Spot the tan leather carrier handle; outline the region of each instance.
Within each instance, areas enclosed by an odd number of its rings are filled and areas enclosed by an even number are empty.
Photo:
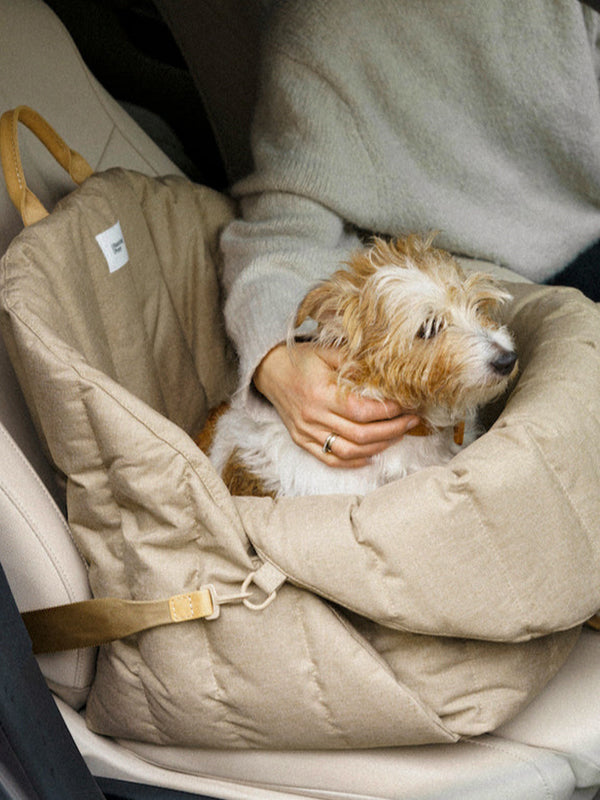
[[[93,173],[91,166],[80,154],[70,148],[42,116],[28,106],[22,105],[12,110],[5,112],[0,119],[0,159],[9,196],[21,216],[26,227],[48,216],[48,212],[36,195],[28,187],[24,175],[18,141],[18,122],[24,124],[44,145],[56,160],[65,170],[76,184],[80,184]]]

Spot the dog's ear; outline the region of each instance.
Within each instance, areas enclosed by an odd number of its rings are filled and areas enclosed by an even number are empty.
[[[309,291],[298,307],[295,320],[295,328],[300,327],[304,321],[310,318],[317,323],[317,332],[314,338],[319,340],[323,345],[340,346],[346,339],[343,322],[344,310],[344,294],[342,282],[335,275],[333,278],[321,283]]]
[[[503,306],[512,299],[512,295],[506,289],[495,277],[486,273],[475,272],[467,275],[464,282],[465,291],[470,295],[473,305],[477,306],[478,310],[488,315],[492,318],[498,317],[501,312]]]
[[[306,319],[311,318],[321,326],[330,321],[337,315],[338,309],[339,296],[338,292],[334,291],[331,281],[327,281],[320,284],[308,292],[300,304],[297,311],[295,321],[295,327],[299,327]]]

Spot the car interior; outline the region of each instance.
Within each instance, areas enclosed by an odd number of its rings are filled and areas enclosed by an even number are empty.
[[[314,751],[190,749],[113,739],[97,735],[88,728],[82,713],[95,668],[94,648],[34,657],[19,612],[90,598],[87,571],[68,531],[64,493],[41,447],[5,347],[0,340],[0,642],[0,797],[72,800],[83,798],[217,798],[224,800],[291,800],[295,798],[358,798],[406,800],[589,800],[600,797],[600,634],[587,628],[561,671],[523,712],[494,732],[452,744],[366,750]],[[151,176],[176,174],[223,192],[250,169],[249,132],[257,83],[260,35],[270,4],[265,0],[0,0],[0,113],[24,104],[38,111],[99,172],[118,165]],[[34,137],[22,129],[20,142],[28,183],[48,209],[74,185]],[[22,228],[22,222],[2,183],[0,190],[0,255]]]

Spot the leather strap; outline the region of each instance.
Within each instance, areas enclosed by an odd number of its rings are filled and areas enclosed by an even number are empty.
[[[600,631],[600,612],[586,621],[587,627],[591,628],[596,631]]]
[[[434,429],[425,423],[420,421],[417,425],[406,432],[406,435],[415,436],[428,436],[434,434]]]
[[[434,434],[434,429],[425,423],[421,422],[416,426],[408,431],[407,430],[407,435],[416,436],[428,436]],[[454,442],[458,445],[463,445],[465,424],[464,421],[461,421],[454,426]]]
[[[26,612],[22,616],[33,645],[33,652],[37,654],[95,646],[128,636],[157,626],[210,617],[216,613],[214,594],[207,586],[199,590],[174,596],[167,599],[148,601],[130,601],[117,598],[100,598]]]
[[[100,598],[25,612],[21,614],[32,642],[34,653],[39,654],[101,645],[157,626],[199,619],[214,620],[219,617],[221,606],[234,603],[241,603],[251,611],[261,611],[273,602],[280,587],[287,579],[286,574],[273,564],[266,562],[246,576],[239,591],[229,594],[219,594],[213,584],[202,585],[200,589],[158,600],[144,601],[134,601],[117,598]],[[252,600],[255,589],[259,589],[265,596]]]
[[[18,122],[23,123],[44,145],[60,165],[65,169],[76,184],[80,184],[93,173],[91,166],[80,154],[70,148],[42,116],[28,106],[20,106],[4,113],[0,119],[0,159],[9,196],[22,218],[26,227],[48,216],[48,212],[36,195],[28,188],[23,171],[18,141]]]

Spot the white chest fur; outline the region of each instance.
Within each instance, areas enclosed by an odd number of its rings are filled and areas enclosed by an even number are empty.
[[[404,436],[402,440],[375,457],[369,465],[356,469],[346,469],[329,467],[295,444],[276,411],[270,408],[269,418],[258,421],[251,419],[243,408],[239,408],[234,404],[219,420],[210,458],[218,472],[222,470],[231,453],[235,448],[249,470],[261,478],[266,490],[280,495],[295,496],[322,494],[365,494],[379,486],[429,466],[445,464],[462,448],[454,443],[453,428],[447,428],[427,436]],[[476,437],[473,423],[467,423],[465,434],[465,446]]]

